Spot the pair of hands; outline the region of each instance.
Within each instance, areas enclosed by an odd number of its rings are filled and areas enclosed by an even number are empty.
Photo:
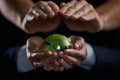
[[[93,6],[86,1],[84,0],[78,0],[80,1],[74,0],[69,1],[71,2],[65,3],[64,2],[59,5],[61,6],[59,6],[55,3],[51,1],[40,1],[35,4],[28,12],[25,16],[23,20],[22,27],[23,30],[28,33],[33,34],[31,33],[42,32],[48,32],[56,29],[60,23],[61,20],[64,20],[65,23],[70,30],[75,31],[80,31],[95,32],[100,31],[103,27],[103,20],[102,20],[100,15],[97,12]]]
[[[36,36],[29,38],[27,41],[27,48],[26,46],[27,56],[28,58],[34,66],[39,67],[41,67],[45,69],[45,70],[52,71],[50,70],[57,71],[62,71],[66,69],[70,69],[74,67],[75,66],[79,66],[82,61],[86,58],[86,52],[85,43],[83,38],[78,36],[71,36],[69,37],[72,43],[72,47],[74,48],[70,49],[67,49],[63,51],[55,52],[54,53],[50,51],[42,51],[41,48],[43,44],[44,40],[41,37]]]

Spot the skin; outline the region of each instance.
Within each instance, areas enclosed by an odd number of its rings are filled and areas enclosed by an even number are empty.
[[[75,66],[81,65],[79,64],[85,59],[86,55],[86,49],[84,43],[84,39],[82,37],[76,36],[71,36],[70,39],[72,43],[73,47],[72,49],[67,49],[63,51],[59,51],[58,53],[53,53],[50,51],[42,51],[40,50],[43,44],[43,40],[44,41],[41,37],[35,36],[30,38],[29,38],[26,43],[27,43],[26,49],[27,53],[27,57],[31,62],[34,66],[39,67],[41,67],[45,69],[45,70],[52,71],[52,70],[55,71],[62,71],[66,69],[70,69],[74,67]]]
[[[90,4],[84,0],[78,0],[80,1],[73,0],[67,3],[61,3],[60,7],[53,2],[49,1],[40,1],[36,3],[34,3],[30,0],[0,0],[0,12],[10,21],[16,25],[21,29],[26,32],[26,33],[31,34],[38,32],[48,32],[53,30],[56,29],[60,22],[61,18],[62,18],[69,29],[73,31],[85,31],[90,32],[92,33],[101,31],[108,30],[118,29],[120,26],[120,14],[119,16],[120,10],[119,11],[120,6],[120,0],[107,0],[106,3],[102,4],[102,5],[95,8]],[[36,39],[35,38],[35,42],[33,39],[33,44],[30,43],[30,44],[34,46],[29,47],[29,42],[31,39],[27,41],[27,48],[26,48],[28,53],[27,54],[28,59],[37,67],[42,67],[47,70],[50,71],[50,70],[59,71],[63,71],[64,69],[68,69],[72,68],[77,65],[78,65],[85,59],[86,55],[85,45],[82,45],[80,44],[82,43],[84,44],[84,40],[79,37],[76,36],[76,37],[71,38],[71,40],[73,44],[73,49],[66,50],[62,52],[58,52],[58,55],[54,54],[53,54],[49,51],[47,51],[42,54],[40,54],[44,52],[38,51],[39,47],[40,49],[40,45],[35,44],[38,43],[39,43],[39,40],[41,45],[44,40],[42,38]],[[40,8],[40,5],[44,6],[45,8],[44,10]],[[74,47],[78,41],[79,42],[81,43],[78,43],[78,47]],[[56,59],[59,55],[60,58]],[[26,7],[22,6],[25,5],[26,5]],[[33,52],[33,48],[35,49]],[[33,54],[32,56],[30,55]],[[37,41],[37,40],[38,39],[38,42]]]
[[[58,16],[59,7],[53,2],[52,1],[48,1],[44,2],[45,1],[40,1],[38,2],[31,8],[30,9],[25,16],[25,18],[23,20],[22,26],[25,30],[26,32],[32,34],[32,33],[41,32],[48,32],[53,30],[56,29],[60,22],[60,16]],[[45,9],[41,9],[41,6],[44,6]]]
[[[57,59],[57,54],[55,53],[50,52],[52,51],[41,51],[41,46],[42,48],[43,42],[44,40],[40,37],[36,36],[32,36],[34,37],[29,38],[26,43],[27,45],[26,44],[27,57],[30,61],[35,67],[41,67],[49,71],[50,70],[52,69],[53,71],[54,67],[58,67],[58,64],[59,63],[55,62],[56,57]],[[51,68],[48,68],[49,67]]]
[[[69,37],[72,43],[73,47],[72,49],[67,49],[62,52],[60,52],[58,53],[61,58],[58,62],[59,62],[60,65],[64,67],[64,69],[70,69],[76,66],[80,66],[81,62],[86,58],[86,51],[85,42],[83,38],[79,36],[71,36]]]
[[[56,5],[54,2],[50,1],[40,1],[36,3],[35,3],[30,0],[0,0],[0,11],[7,19],[13,23],[18,27],[24,31],[29,34],[33,34],[37,32],[48,32],[53,30],[56,29],[60,22],[60,17],[63,19],[69,29],[73,31],[85,31],[94,33],[95,32],[110,30],[118,29],[120,25],[120,14],[119,16],[120,10],[119,11],[120,6],[120,0],[107,0],[106,3],[103,4],[95,8],[90,4],[84,0],[78,0],[80,1],[72,0],[67,3],[61,3],[61,6]],[[45,10],[40,9],[40,5],[45,6]],[[59,16],[58,17],[58,12],[61,15]],[[25,5],[26,5],[26,7],[22,6]],[[45,24],[46,23],[48,24]]]
[[[62,6],[60,10],[60,13],[63,17],[64,21],[70,30],[75,31],[83,31],[92,32],[96,32],[100,30],[103,26],[103,22],[99,15],[96,11],[91,4],[87,3],[87,1],[83,0],[78,1],[74,0],[73,1],[66,3],[62,3]]]
[[[120,5],[120,0],[107,0],[107,2],[98,7],[95,8],[90,4],[86,1],[85,0],[81,0],[77,1],[78,0],[73,0],[67,3],[62,3],[61,6],[60,13],[63,17],[64,21],[69,29],[73,31],[85,31],[93,33],[96,32],[107,30],[111,30],[119,28],[120,24],[119,25],[120,21],[120,17],[119,12],[120,12],[119,10],[120,6],[119,3]]]
[[[30,0],[1,0],[0,3],[0,10],[3,15],[10,21],[16,25],[18,27],[24,31],[29,34],[33,34],[37,32],[48,32],[54,30],[59,25],[60,21],[60,17],[58,15],[59,8],[54,2],[50,1],[39,1],[36,3],[34,3]],[[40,8],[41,5],[44,6],[45,9],[44,10]],[[22,5],[26,5],[25,7]]]

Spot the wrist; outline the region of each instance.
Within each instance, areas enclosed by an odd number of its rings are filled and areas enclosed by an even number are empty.
[[[80,65],[81,68],[83,68],[87,70],[91,70],[95,64],[96,62],[96,57],[93,49],[91,45],[87,43],[85,44],[86,46],[86,57]]]
[[[25,54],[27,54],[26,50],[26,46],[25,46],[21,47],[21,48],[18,53],[17,58],[17,68],[18,72],[22,73],[30,71],[36,68],[36,67],[33,66],[31,62],[27,59],[27,55]]]

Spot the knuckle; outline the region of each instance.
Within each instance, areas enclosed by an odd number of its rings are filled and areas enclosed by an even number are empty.
[[[75,9],[76,9],[76,6],[74,6],[70,8],[67,10],[70,12]]]
[[[94,7],[90,4],[87,5],[87,6],[92,9],[94,9]]]
[[[52,1],[48,1],[49,4],[53,4],[53,2]]]
[[[39,1],[36,3],[41,4],[45,1]]]
[[[81,3],[83,4],[87,4],[89,3],[85,0],[81,0]]]

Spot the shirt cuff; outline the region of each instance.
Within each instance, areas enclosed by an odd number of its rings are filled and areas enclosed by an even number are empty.
[[[80,64],[80,67],[86,69],[87,70],[91,70],[95,63],[96,59],[96,57],[93,49],[91,45],[87,43],[85,44],[86,46],[87,56],[85,60]]]
[[[30,71],[36,68],[36,67],[33,66],[31,62],[27,59],[26,46],[23,46],[23,48],[22,46],[18,52],[17,59],[17,66],[18,72],[20,72],[21,73]]]

